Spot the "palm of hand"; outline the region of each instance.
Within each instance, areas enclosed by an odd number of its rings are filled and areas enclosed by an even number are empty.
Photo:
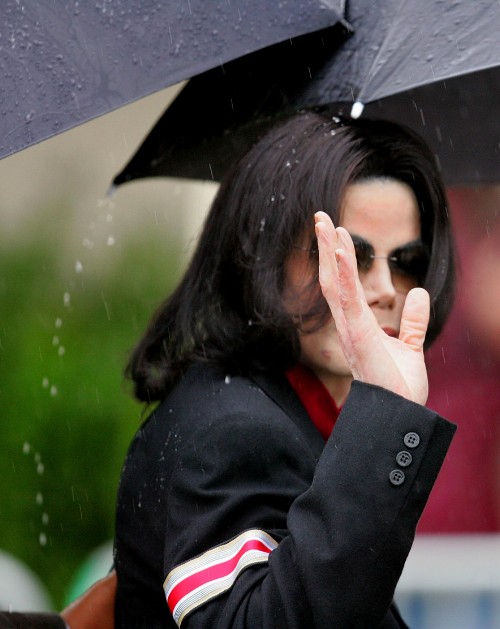
[[[408,293],[402,316],[399,339],[388,336],[380,327],[366,300],[364,291],[359,280],[353,243],[347,231],[342,228],[335,228],[330,218],[320,211],[316,216],[316,232],[318,240],[320,263],[319,275],[321,288],[330,308],[338,331],[340,342],[354,378],[364,382],[381,386],[417,403],[425,404],[428,392],[428,382],[423,353],[423,346],[429,318],[429,295],[424,289],[415,288]]]

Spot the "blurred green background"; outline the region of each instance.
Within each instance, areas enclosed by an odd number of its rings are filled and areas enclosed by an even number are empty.
[[[153,311],[171,289],[181,271],[215,186],[168,181],[150,181],[127,184],[112,198],[106,197],[107,186],[173,96],[168,90],[0,162],[0,398],[1,402],[0,441],[1,548],[21,560],[46,584],[53,608],[60,609],[74,592],[76,573],[90,552],[113,537],[115,497],[120,470],[130,439],[139,425],[144,409],[134,401],[122,373],[129,351],[139,337]]]

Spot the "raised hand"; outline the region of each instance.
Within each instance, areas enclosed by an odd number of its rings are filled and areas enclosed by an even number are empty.
[[[428,382],[423,353],[423,346],[429,319],[429,295],[423,288],[414,288],[408,293],[402,315],[399,338],[392,338],[381,329],[367,302],[358,274],[354,247],[349,233],[341,227],[335,228],[329,216],[323,212],[315,214],[315,226],[319,251],[319,279],[322,291],[332,313],[344,353],[354,378],[361,381],[383,387],[417,403],[425,404],[428,393]]]

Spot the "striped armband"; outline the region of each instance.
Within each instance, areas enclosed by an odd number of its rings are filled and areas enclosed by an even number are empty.
[[[167,602],[176,624],[180,627],[182,622],[187,615],[202,605],[227,591],[231,588],[242,571],[251,565],[267,562],[269,554],[279,545],[274,539],[262,530],[248,530],[230,541],[209,550],[197,557],[175,567],[167,576],[163,586]]]

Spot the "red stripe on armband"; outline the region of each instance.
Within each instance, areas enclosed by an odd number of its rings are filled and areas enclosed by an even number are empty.
[[[212,548],[201,555],[174,568],[167,576],[163,586],[168,606],[176,623],[179,627],[186,616],[200,606],[227,591],[233,586],[240,573],[246,568],[252,565],[268,561],[268,556],[278,545],[274,539],[262,530],[251,530],[243,533],[225,544]]]

